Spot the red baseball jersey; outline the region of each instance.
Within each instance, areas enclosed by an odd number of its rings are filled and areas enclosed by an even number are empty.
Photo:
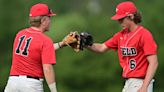
[[[148,30],[141,26],[140,25],[137,29],[131,32],[128,32],[128,29],[125,29],[117,33],[111,38],[105,42],[103,43],[109,48],[111,48],[118,51],[119,61],[120,59],[120,64],[123,69],[122,77],[123,76],[125,78],[143,78],[145,77],[148,66],[149,62],[148,64],[147,55],[157,54],[157,46],[151,34]]]
[[[12,66],[10,71],[10,75],[26,75],[34,77],[40,77],[40,78],[44,77],[43,70],[43,64],[56,64],[55,49],[54,51],[53,41],[48,37],[41,32],[37,30],[35,30],[31,28],[29,28],[19,31],[15,38],[13,48],[13,53]]]

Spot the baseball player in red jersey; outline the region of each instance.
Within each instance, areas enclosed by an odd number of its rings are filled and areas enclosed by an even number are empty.
[[[122,30],[115,34],[113,37],[101,44],[99,43],[95,43],[91,46],[87,48],[90,50],[96,52],[105,52],[111,49],[116,50],[117,50],[121,67],[122,67],[123,71],[122,75],[126,80],[124,87],[122,91],[123,92],[153,92],[153,83],[154,79],[153,78],[155,73],[158,66],[157,53],[157,46],[153,38],[151,33],[145,28],[139,24],[141,21],[141,16],[138,11],[136,7],[133,2],[127,1],[126,2],[122,2],[118,4],[116,10],[116,14],[110,19],[115,20],[117,20],[121,26]]]
[[[13,53],[12,64],[10,72],[10,76],[8,80],[8,82],[5,89],[5,92],[44,92],[43,87],[43,77],[44,79],[44,76],[51,91],[52,92],[57,92],[56,87],[55,76],[54,72],[53,67],[52,65],[56,64],[55,50],[59,48],[59,46],[55,45],[53,45],[53,41],[43,33],[47,31],[48,31],[50,26],[51,21],[50,17],[55,15],[48,7],[46,4],[38,3],[40,4],[33,5],[30,10],[30,16],[29,14],[30,23],[30,27],[22,30],[18,32],[15,38],[13,48]],[[56,48],[54,49],[54,46],[58,46]]]

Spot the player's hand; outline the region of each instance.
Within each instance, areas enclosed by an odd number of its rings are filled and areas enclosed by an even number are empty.
[[[143,86],[136,92],[147,92],[147,87],[143,87]]]
[[[92,35],[87,32],[82,32],[79,34],[76,30],[75,32],[71,32],[64,38],[62,42],[66,45],[67,45],[73,48],[74,50],[74,51],[78,52],[83,50],[85,47],[92,46],[93,42],[93,38]]]
[[[65,36],[62,42],[66,45],[71,45],[69,44],[74,43],[78,41],[78,34],[79,36],[78,32],[74,31],[76,32],[71,32],[67,35]]]

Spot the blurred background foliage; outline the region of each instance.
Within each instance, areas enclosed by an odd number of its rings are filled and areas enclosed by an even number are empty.
[[[113,34],[117,32],[121,29],[116,21],[112,21],[110,18],[115,12],[115,8],[118,3],[125,0],[0,0],[0,29],[1,27],[0,36],[0,92],[2,92],[6,84],[8,78],[11,65],[12,55],[12,46],[14,38],[16,34],[20,29],[25,28],[29,26],[28,21],[29,10],[32,5],[38,3],[44,3],[48,4],[51,9],[58,15],[52,18],[52,26],[50,32],[45,33],[52,38],[54,42],[58,42],[62,40],[65,35],[72,31],[76,31],[81,32],[86,31],[90,33],[94,36],[94,41],[101,43],[105,41],[109,38],[113,36]],[[79,53],[74,52],[73,50],[67,47],[56,51],[57,64],[54,66],[55,68],[56,77],[58,92],[120,92],[124,84],[124,80],[121,76],[121,70],[116,52],[112,51],[102,54],[95,53],[85,50]],[[164,88],[162,86],[164,83],[162,71],[164,68],[164,57],[161,55],[164,55],[164,44],[162,40],[164,33],[163,28],[164,30],[163,22],[164,24],[164,12],[162,12],[164,9],[164,5],[163,0],[132,0],[136,5],[142,14],[143,19],[142,24],[151,31],[158,45],[158,49],[159,67],[156,74],[155,78],[156,80],[154,88],[154,92],[163,92]],[[44,83],[45,92],[49,92],[49,90],[46,83]]]

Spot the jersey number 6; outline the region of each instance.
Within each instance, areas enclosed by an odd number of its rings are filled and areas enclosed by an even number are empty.
[[[129,61],[130,65],[130,69],[133,70],[136,68],[136,61],[132,59]]]

